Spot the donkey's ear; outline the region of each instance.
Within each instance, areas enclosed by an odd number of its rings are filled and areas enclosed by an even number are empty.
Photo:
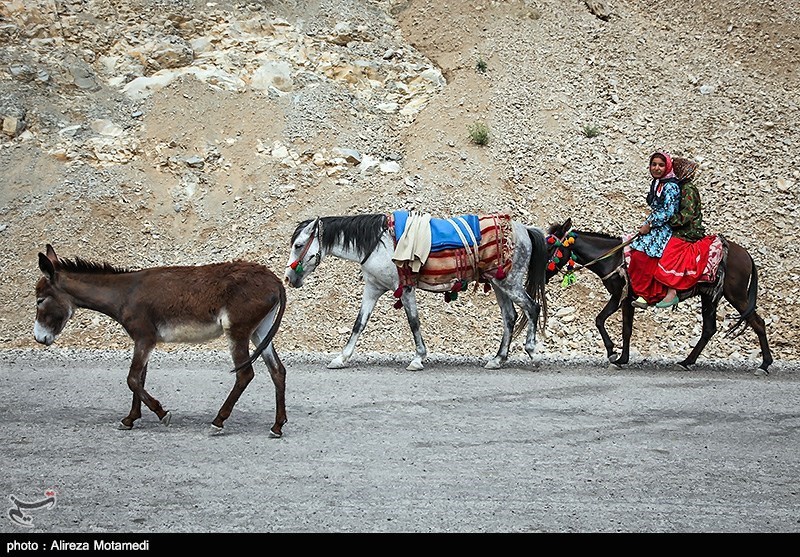
[[[50,244],[46,244],[46,255],[48,259],[54,263],[54,264],[58,262],[58,257],[55,252],[54,248]]]
[[[39,263],[39,267],[42,272],[46,276],[51,280],[53,280],[55,276],[55,268],[52,261],[44,254],[40,252],[38,255]]]

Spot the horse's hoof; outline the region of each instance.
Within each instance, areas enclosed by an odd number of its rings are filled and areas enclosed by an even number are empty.
[[[169,425],[171,421],[171,412],[167,411],[165,415],[161,418],[160,423],[164,425],[165,426],[169,426]]]
[[[211,426],[210,433],[211,436],[219,436],[223,434],[224,434],[224,428],[212,424]]]
[[[769,375],[769,371],[762,368],[759,368],[754,371],[754,376],[759,377],[764,377]]]
[[[503,362],[500,360],[496,359],[492,359],[485,364],[484,368],[487,369],[500,369],[502,366]]]
[[[270,430],[269,432],[269,436],[272,438],[281,438],[282,436],[282,432],[275,432],[274,430]]]
[[[133,427],[133,425],[127,425],[124,423],[120,422],[118,425],[118,429],[123,430],[131,430]]]
[[[424,366],[421,362],[414,360],[406,367],[406,370],[411,371],[417,371],[421,370],[425,367]]]
[[[327,368],[330,369],[340,369],[345,368],[347,367],[347,363],[343,361],[342,357],[337,357],[329,363],[327,364]]]

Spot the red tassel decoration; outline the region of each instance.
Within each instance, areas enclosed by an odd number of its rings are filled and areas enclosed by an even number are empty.
[[[487,282],[488,283],[484,283],[484,293],[488,293],[492,288],[491,284]]]
[[[495,275],[498,280],[502,280],[506,277],[506,273],[503,267],[499,267]]]
[[[397,309],[401,309],[403,306],[403,304],[401,300],[397,300],[394,304],[394,308]]]
[[[403,287],[401,286],[399,286],[394,292],[393,294],[395,298],[399,298],[402,296],[403,292]]]

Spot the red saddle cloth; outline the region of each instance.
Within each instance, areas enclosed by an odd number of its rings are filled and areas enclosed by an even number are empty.
[[[695,242],[689,242],[674,237],[670,239],[660,259],[650,258],[640,252],[634,252],[634,262],[631,266],[631,257],[633,250],[626,248],[625,252],[632,289],[637,296],[641,296],[651,303],[662,299],[670,287],[679,291],[691,289],[699,282],[714,283],[724,252],[722,242],[718,235],[709,235]]]
[[[513,232],[511,216],[507,214],[479,215],[481,238],[478,248],[477,264],[475,265],[473,251],[463,248],[442,250],[431,252],[419,273],[413,273],[407,265],[398,265],[398,272],[400,279],[400,286],[416,286],[425,290],[446,292],[450,290],[456,283],[483,280],[496,276],[499,270],[501,276],[507,274],[512,264],[513,246]],[[390,231],[394,237],[394,223],[390,214],[389,219]],[[396,246],[397,240],[395,236],[394,241]]]

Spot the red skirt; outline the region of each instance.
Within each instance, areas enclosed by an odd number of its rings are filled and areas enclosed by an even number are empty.
[[[628,272],[630,280],[630,285],[635,295],[643,297],[650,304],[657,302],[663,299],[668,289],[665,285],[655,279],[655,274],[658,269],[659,259],[652,257],[641,251],[635,250],[630,250],[630,260],[628,266]]]
[[[659,282],[678,291],[688,289],[694,286],[702,275],[708,262],[710,246],[714,236],[707,236],[695,242],[690,242],[674,237],[669,240],[654,272],[654,278]]]

